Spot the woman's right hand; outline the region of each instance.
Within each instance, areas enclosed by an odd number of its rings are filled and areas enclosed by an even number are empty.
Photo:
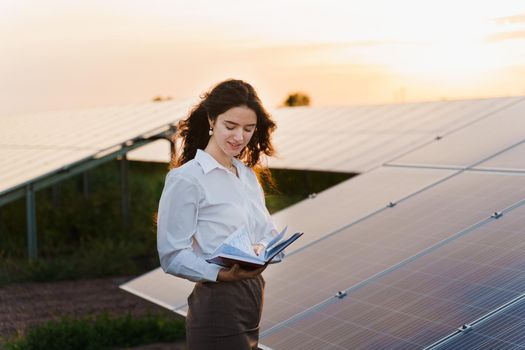
[[[238,264],[234,264],[231,268],[227,269],[228,268],[222,268],[219,272],[217,280],[223,282],[230,282],[248,279],[256,277],[262,273],[266,268],[267,264],[258,268],[254,269],[249,269],[251,270],[241,268]]]

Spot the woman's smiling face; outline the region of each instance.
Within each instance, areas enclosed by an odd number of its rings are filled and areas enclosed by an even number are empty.
[[[232,108],[221,114],[214,121],[210,121],[210,125],[213,130],[213,135],[211,137],[221,151],[227,155],[234,157],[238,155],[241,151],[249,142],[255,131],[257,119],[256,113],[251,109],[245,106],[238,106]]]

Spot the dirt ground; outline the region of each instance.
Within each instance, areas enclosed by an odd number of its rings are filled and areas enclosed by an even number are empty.
[[[104,312],[115,314],[124,314],[129,313],[139,316],[151,312],[177,316],[173,313],[152,303],[119,289],[118,285],[124,283],[132,277],[113,278],[45,283],[25,283],[8,285],[0,288],[0,337],[4,339],[23,332],[28,328],[67,315],[76,317]],[[183,342],[175,344],[153,344],[136,348],[142,350],[184,350]]]

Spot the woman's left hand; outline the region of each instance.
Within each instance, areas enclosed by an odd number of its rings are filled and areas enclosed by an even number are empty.
[[[219,272],[217,278],[218,281],[226,282],[230,282],[254,278],[261,274],[266,268],[267,264],[264,265],[255,269],[244,269],[239,266],[239,264],[235,264],[230,268],[222,268]]]

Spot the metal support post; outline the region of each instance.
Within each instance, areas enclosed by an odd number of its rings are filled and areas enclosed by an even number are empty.
[[[26,210],[27,232],[27,238],[28,256],[30,260],[35,260],[37,257],[37,241],[36,218],[36,213],[35,192],[32,184],[28,184],[25,189],[26,199]]]
[[[121,206],[124,229],[128,229],[129,219],[129,197],[128,176],[128,172],[129,164],[126,153],[121,156],[120,166],[121,165],[120,169],[121,177]]]

